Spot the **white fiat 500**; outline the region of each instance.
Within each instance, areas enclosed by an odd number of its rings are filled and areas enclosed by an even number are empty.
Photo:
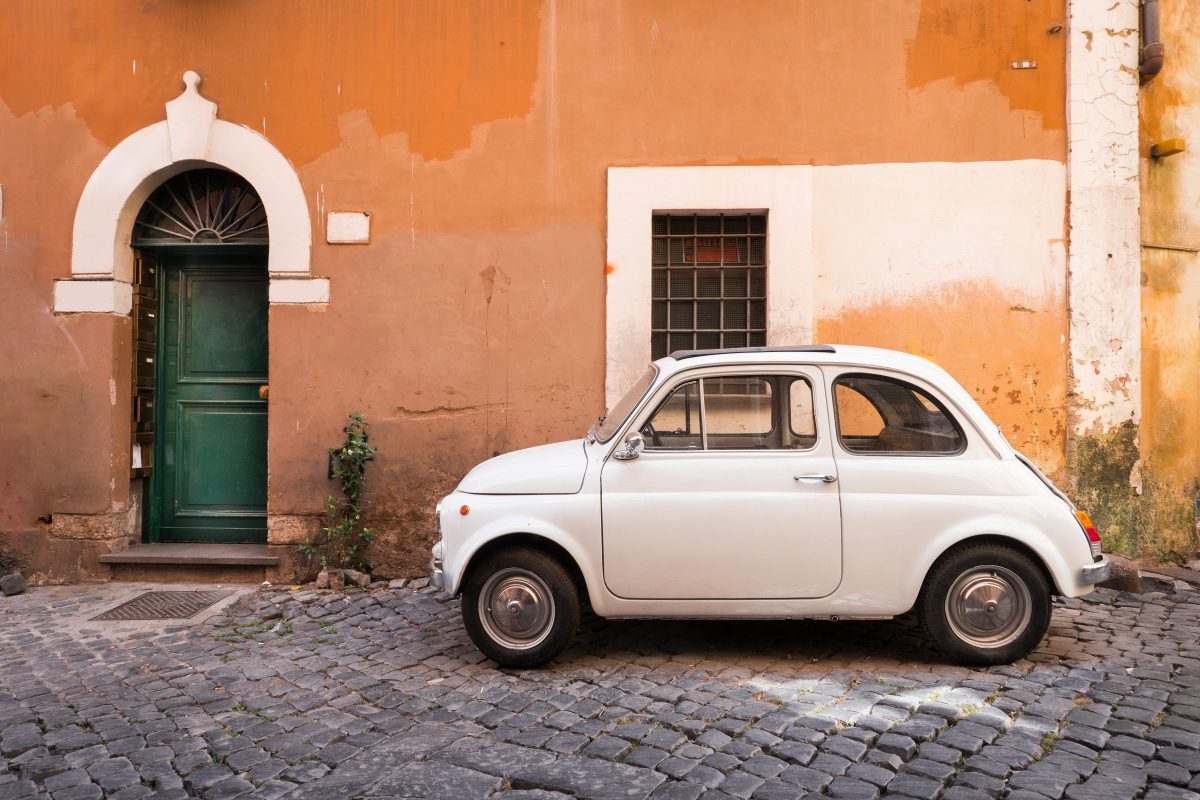
[[[1049,625],[1052,595],[1079,597],[1110,576],[1099,536],[1087,516],[1005,440],[971,396],[940,367],[912,355],[872,347],[816,346],[677,352],[656,362],[584,438],[504,454],[475,467],[437,507],[440,541],[432,550],[432,583],[461,598],[465,628],[482,652],[503,666],[534,667],[561,654],[577,628],[584,601],[601,617],[787,618],[882,619],[916,610],[931,640],[947,657],[966,664],[1000,664],[1019,658],[1038,645]]]

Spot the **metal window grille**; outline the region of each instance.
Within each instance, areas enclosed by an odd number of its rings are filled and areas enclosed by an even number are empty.
[[[657,359],[677,350],[766,345],[766,213],[727,213],[709,214],[655,213],[652,218],[652,358]]]
[[[219,169],[198,169],[182,173],[168,180],[151,194],[137,217],[132,244],[136,246],[241,244],[246,245],[266,245],[269,239],[266,213],[262,201],[251,185],[238,175]]]

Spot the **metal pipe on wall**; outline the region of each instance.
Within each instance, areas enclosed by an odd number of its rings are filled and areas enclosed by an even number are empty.
[[[1159,5],[1159,0],[1142,0],[1140,7],[1141,46],[1139,61],[1139,74],[1141,82],[1145,83],[1155,77],[1162,69],[1165,59],[1165,47],[1161,40]]]

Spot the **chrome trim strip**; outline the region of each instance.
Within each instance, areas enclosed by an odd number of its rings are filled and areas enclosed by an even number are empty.
[[[440,589],[446,589],[444,570],[443,572],[443,551],[442,542],[438,541],[431,549],[430,570],[430,585],[435,588]]]

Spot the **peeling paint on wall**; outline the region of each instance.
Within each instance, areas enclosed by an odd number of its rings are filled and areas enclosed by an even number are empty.
[[[1045,128],[1061,129],[1064,125],[1061,86],[1065,55],[1063,44],[1067,0],[1028,0],[1020,5],[999,3],[994,0],[923,0],[916,34],[911,43],[907,73],[910,86],[923,87],[949,77],[960,88],[976,82],[991,82],[1008,101],[1013,109],[1031,112]],[[1013,60],[1037,62],[1036,72],[1013,71],[1010,65]],[[954,59],[945,58],[948,49],[957,53]]]
[[[1156,159],[1149,156],[1150,147],[1166,138],[1181,137],[1192,147],[1200,135],[1200,47],[1196,46],[1200,23],[1200,7],[1195,3],[1159,3],[1163,41],[1168,43],[1167,67],[1140,90],[1141,232],[1144,245],[1141,261],[1142,324],[1141,329],[1143,409],[1139,444],[1143,458],[1154,464],[1154,477],[1167,492],[1189,506],[1200,490],[1200,447],[1200,357],[1200,255],[1190,251],[1200,247],[1200,161],[1187,153]],[[1175,539],[1176,551],[1188,555],[1197,542],[1194,537]]]
[[[1115,0],[1110,4],[1073,0],[1070,5],[1067,103],[1068,123],[1069,268],[1070,352],[1071,395],[1068,407],[1072,435],[1104,434],[1127,422],[1139,422],[1141,404],[1139,343],[1140,327],[1138,184],[1137,122],[1138,0]]]
[[[1161,480],[1152,460],[1142,460],[1138,439],[1139,427],[1129,420],[1107,433],[1083,435],[1075,440],[1070,463],[1071,482],[1069,492],[1076,504],[1089,513],[1102,537],[1105,551],[1149,560],[1180,562],[1190,555],[1195,539],[1195,501],[1197,481],[1186,487],[1173,486]]]
[[[538,65],[541,0],[491,0],[485,3],[439,2],[398,4],[380,0],[347,3],[287,3],[237,0],[220,3],[71,2],[67,0],[20,0],[6,9],[7,34],[0,52],[0,94],[18,114],[75,101],[95,136],[111,148],[131,132],[159,120],[164,87],[173,86],[184,69],[197,68],[205,77],[205,93],[220,99],[222,117],[265,132],[269,118],[271,140],[296,163],[304,163],[337,146],[336,114],[347,110],[368,109],[382,132],[407,132],[414,151],[430,159],[445,159],[469,145],[474,126],[494,119],[523,116],[531,107]],[[90,87],[120,87],[122,103],[117,111],[110,91],[88,91]],[[66,58],[49,41],[71,42],[73,57]],[[135,58],[142,60],[132,76],[128,66]]]
[[[1064,470],[1066,374],[1061,360],[1047,359],[1043,343],[1057,339],[1066,329],[1066,313],[1060,296],[1022,300],[1018,305],[1038,305],[1035,311],[1012,311],[1013,293],[989,282],[960,282],[926,293],[831,311],[817,320],[818,340],[898,348],[929,358],[952,374],[982,406],[1012,445],[1035,461],[1044,472],[1060,480]],[[996,335],[996,331],[1020,331],[1020,335]]]
[[[1061,19],[1063,0],[1009,4],[978,0],[907,0],[895,3],[706,3],[700,15],[693,0],[611,3],[451,1],[146,3],[139,0],[14,0],[0,37],[0,168],[8,201],[0,266],[0,347],[16,390],[0,400],[0,416],[23,424],[0,427],[0,441],[32,458],[0,476],[0,519],[6,529],[31,530],[39,516],[100,513],[128,500],[128,319],[53,318],[48,309],[53,281],[70,275],[72,215],[84,184],[110,147],[159,119],[185,68],[198,68],[222,119],[268,131],[272,144],[294,164],[315,220],[338,208],[371,210],[371,244],[331,248],[316,234],[311,269],[337,287],[324,310],[272,307],[269,516],[272,541],[320,517],[326,452],[348,410],[367,412],[380,447],[371,513],[380,521],[381,569],[411,575],[423,570],[433,498],[491,453],[579,435],[604,407],[606,172],[611,166],[746,165],[863,167],[859,182],[839,195],[843,217],[824,216],[817,227],[831,235],[829,277],[816,284],[801,260],[784,260],[776,277],[809,292],[804,301],[780,306],[770,334],[791,342],[811,337],[819,285],[822,324],[848,339],[881,333],[875,322],[855,323],[856,309],[896,299],[880,316],[908,343],[948,364],[1050,471],[1061,461],[1062,356],[1053,350],[1063,333],[1064,83],[1052,66],[1064,57],[1063,37],[1042,33]],[[911,309],[926,293],[991,280],[978,303],[947,299],[964,313],[1021,318],[1031,342],[1003,350],[1007,363],[968,366],[978,331],[967,348],[937,330],[963,331]],[[886,202],[871,206],[870,227],[855,212],[875,179],[887,182]],[[852,248],[856,236],[887,235],[891,260],[866,243]],[[1014,73],[1003,64],[1007,58],[1036,58],[1043,67]],[[62,434],[43,453],[32,445],[38,429]],[[915,195],[897,163],[932,183]],[[610,282],[634,273],[632,262],[613,260]],[[906,237],[898,220],[920,208],[919,223]],[[842,292],[838,260],[853,272],[854,288]]]

